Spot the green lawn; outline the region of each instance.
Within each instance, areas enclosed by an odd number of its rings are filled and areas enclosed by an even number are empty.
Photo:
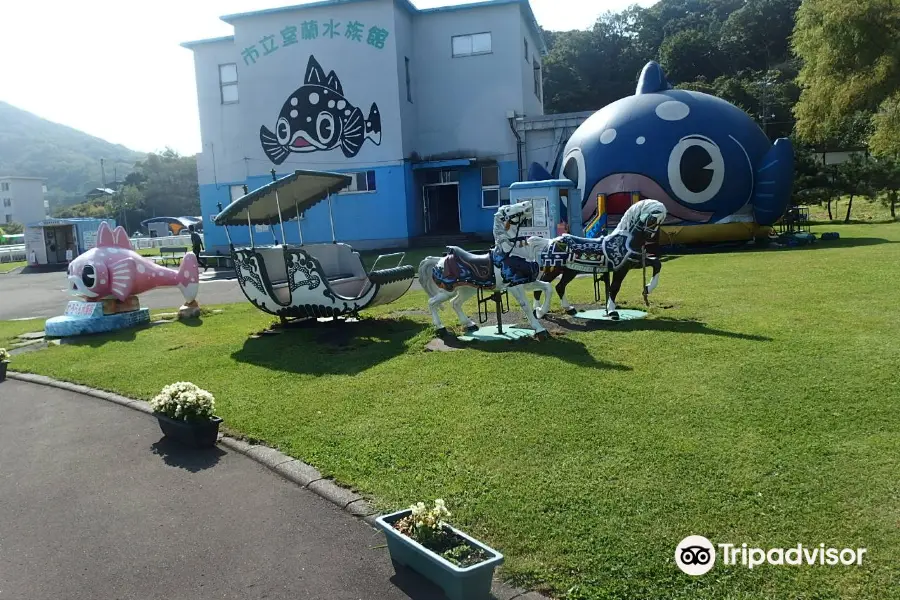
[[[889,222],[893,220],[890,214],[889,204],[885,203],[883,199],[871,200],[867,198],[854,197],[851,212],[851,222],[858,223],[868,223]],[[826,204],[810,206],[810,217],[812,221],[823,224],[830,223],[843,223],[845,218],[849,200],[849,196],[844,196],[832,202],[832,214],[833,220],[829,221]]]
[[[13,262],[4,262],[0,263],[0,274],[7,273],[12,270],[18,268],[27,266],[27,261],[15,261]]]
[[[378,310],[379,319],[339,328],[321,327],[250,339],[272,319],[248,305],[234,305],[196,325],[170,324],[15,357],[12,367],[148,399],[167,383],[187,379],[212,391],[228,428],[280,448],[367,495],[384,511],[439,497],[447,499],[455,523],[506,554],[503,576],[568,599],[895,599],[900,585],[900,379],[900,325],[896,279],[900,253],[900,225],[840,226],[841,240],[802,249],[679,256],[665,262],[649,320],[618,323],[597,331],[576,331],[548,340],[434,353],[423,352],[432,334],[421,291]],[[868,548],[863,567],[716,567],[702,578],[683,575],[672,562],[676,543],[689,534],[758,547],[825,546]],[[619,299],[639,302],[640,273],[628,277]],[[592,299],[591,281],[579,278],[569,290],[577,302]],[[6,335],[15,324],[0,325],[0,340]]]

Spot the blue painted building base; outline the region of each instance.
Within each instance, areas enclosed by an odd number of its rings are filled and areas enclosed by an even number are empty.
[[[109,332],[136,327],[150,322],[150,311],[146,307],[137,310],[109,315],[103,315],[103,303],[97,302],[69,301],[64,315],[50,318],[45,323],[45,336],[50,337],[68,337]]]

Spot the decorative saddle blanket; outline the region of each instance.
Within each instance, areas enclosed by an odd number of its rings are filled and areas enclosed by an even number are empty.
[[[629,258],[628,239],[626,235],[613,235],[597,238],[586,238],[565,234],[555,239],[541,255],[541,266],[545,269],[564,266],[573,270],[589,272],[594,271],[602,272],[617,269]]]
[[[495,285],[494,268],[500,269],[502,281],[507,285],[518,285],[536,281],[539,275],[539,264],[531,263],[517,256],[506,256],[495,248],[484,254],[474,254],[456,246],[448,246],[448,252],[441,265],[434,267],[433,272],[434,281],[442,288],[450,292],[461,285],[493,289]]]

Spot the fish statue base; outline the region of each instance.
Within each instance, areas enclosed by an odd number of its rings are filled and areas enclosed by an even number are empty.
[[[199,318],[201,314],[201,310],[196,300],[188,302],[181,306],[178,311],[178,319],[181,320]]]
[[[45,323],[45,336],[49,338],[62,338],[110,332],[137,327],[150,322],[150,311],[146,308],[132,308],[111,313],[107,312],[110,303],[104,302],[73,301],[68,302],[64,315],[49,318]],[[137,297],[131,297],[120,306],[112,306],[113,310],[132,307],[137,301]]]

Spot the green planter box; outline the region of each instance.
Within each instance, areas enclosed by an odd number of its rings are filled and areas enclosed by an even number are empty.
[[[157,419],[162,433],[167,437],[188,446],[196,448],[210,448],[216,444],[219,426],[222,421],[221,417],[213,417],[209,420],[191,421],[173,419],[161,413],[153,413]]]
[[[411,509],[377,517],[376,522],[385,533],[390,556],[395,563],[410,568],[442,588],[449,600],[487,600],[491,598],[491,585],[494,571],[504,560],[502,554],[452,527],[448,529],[472,545],[484,550],[489,557],[486,561],[466,568],[459,567],[393,528],[391,524],[411,514]]]
[[[7,371],[8,361],[0,361],[0,382],[4,381],[6,378]]]

